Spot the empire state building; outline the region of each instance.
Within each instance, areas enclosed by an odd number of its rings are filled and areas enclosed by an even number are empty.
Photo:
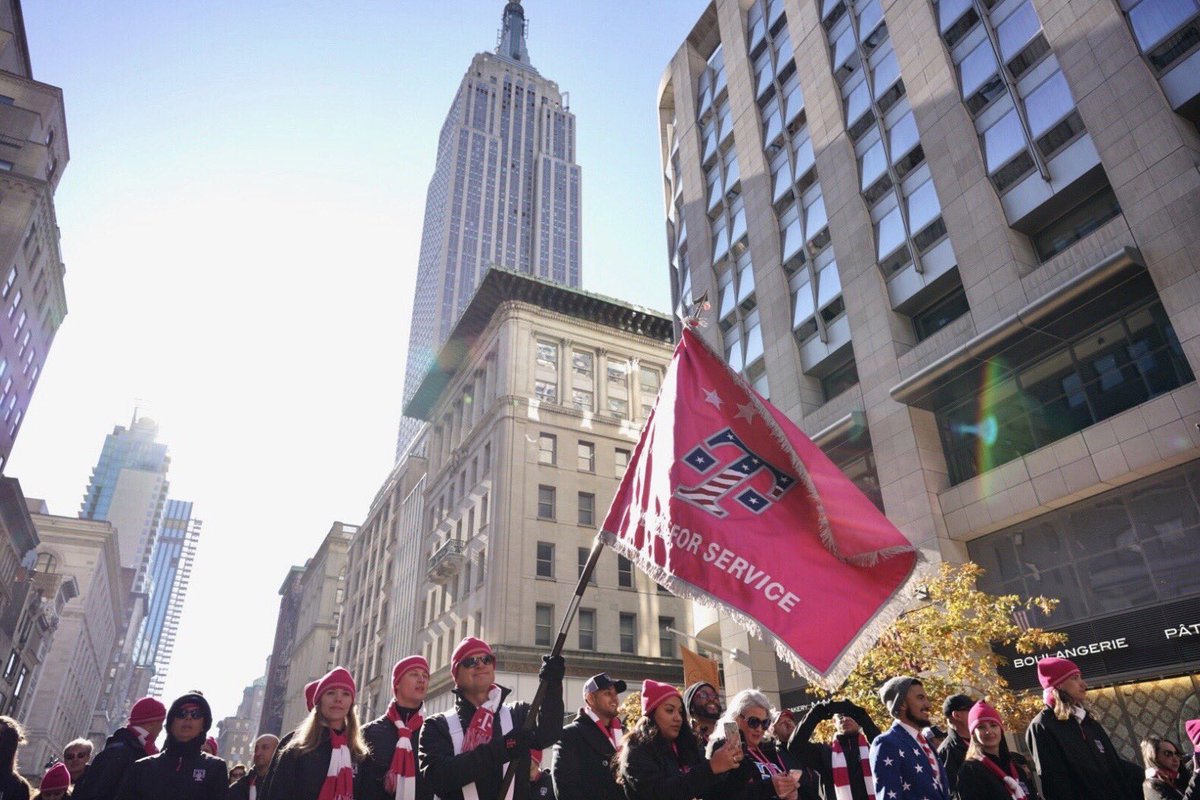
[[[435,170],[428,186],[406,367],[404,401],[409,402],[487,270],[492,266],[525,273],[573,287],[580,287],[580,169],[575,160],[575,119],[556,83],[542,76],[531,64],[526,44],[527,23],[521,2],[506,3],[496,51],[476,54],[462,80],[440,133]],[[421,424],[417,419],[401,418],[395,458],[399,461]]]

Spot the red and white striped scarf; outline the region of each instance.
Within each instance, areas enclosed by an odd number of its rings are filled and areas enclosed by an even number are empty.
[[[832,745],[832,760],[833,778],[836,800],[852,800],[852,792],[847,765],[847,757],[843,750],[840,738],[835,736]],[[864,733],[858,732],[858,747],[862,773],[868,798],[875,798],[873,777],[870,766],[869,753],[869,746]]]
[[[1005,773],[997,763],[990,758],[985,756],[981,759],[986,767],[997,777],[1001,779],[1009,793],[1014,800],[1021,800],[1027,796],[1023,786],[1019,779],[1015,765],[1010,759],[1009,766],[1009,775]]]
[[[503,690],[497,685],[493,684],[489,691],[487,700],[475,710],[468,729],[464,733],[462,751],[464,753],[472,751],[481,745],[489,743],[492,738],[493,723],[496,712],[500,705]]]
[[[317,800],[354,800],[353,763],[346,735],[330,729],[331,755],[328,770]]]
[[[385,777],[384,783],[387,793],[400,800],[409,800],[415,796],[416,765],[412,743],[413,732],[422,725],[423,719],[418,710],[414,711],[407,722],[403,720],[395,703],[389,706],[387,717],[395,725],[398,736],[389,769]]]
[[[144,749],[147,756],[151,756],[156,755],[159,751],[155,744],[153,739],[149,737],[148,731],[138,726],[130,724],[127,728],[138,740]]]

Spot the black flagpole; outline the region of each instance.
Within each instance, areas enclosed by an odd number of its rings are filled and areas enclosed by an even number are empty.
[[[561,655],[567,636],[602,550],[603,545],[598,535],[594,541],[587,561],[581,573],[572,599],[563,618],[558,635],[550,653],[551,658]],[[547,683],[542,679],[531,703],[522,727],[525,731],[533,729],[547,690]],[[518,766],[523,766],[525,776],[529,774],[528,756],[508,762],[497,800],[504,800],[515,776],[515,771]]]

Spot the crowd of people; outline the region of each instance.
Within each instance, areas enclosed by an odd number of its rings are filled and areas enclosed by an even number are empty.
[[[640,692],[640,715],[628,731],[619,716],[626,682],[603,672],[586,680],[577,715],[564,726],[563,657],[543,656],[539,677],[545,690],[539,707],[512,698],[509,689],[496,684],[496,655],[486,642],[470,636],[459,643],[451,659],[454,708],[424,718],[422,711],[430,680],[429,665],[421,655],[404,658],[392,670],[393,701],[381,717],[361,724],[355,709],[357,688],[353,676],[340,666],[304,688],[308,716],[281,739],[266,733],[255,741],[251,765],[229,765],[218,756],[209,704],[201,692],[189,692],[166,705],[145,697],[133,706],[126,726],[114,732],[94,758],[88,739],[70,741],[34,791],[17,771],[17,753],[24,733],[16,720],[0,716],[0,800],[303,800],[747,800],[1199,800],[1200,718],[1183,726],[1194,751],[1188,756],[1171,736],[1149,735],[1141,742],[1141,767],[1123,759],[1086,704],[1087,683],[1077,665],[1063,658],[1045,658],[1037,664],[1045,705],[1024,730],[1028,758],[1009,749],[1004,718],[984,699],[955,693],[939,706],[946,731],[934,723],[935,703],[915,676],[894,676],[882,684],[878,695],[894,722],[882,732],[863,708],[845,699],[815,702],[799,718],[790,710],[776,711],[760,690],[741,690],[724,705],[716,686],[701,681],[682,691],[669,684],[644,679]],[[834,731],[829,741],[815,741],[818,724],[830,720]],[[161,752],[155,743],[166,732]]]

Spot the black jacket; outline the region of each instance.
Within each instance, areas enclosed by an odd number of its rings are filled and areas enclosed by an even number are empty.
[[[575,719],[564,727],[559,742],[556,746],[551,772],[556,795],[564,800],[624,800],[624,793],[616,782],[613,770],[613,758],[616,751],[610,739],[582,708]]]
[[[94,759],[72,791],[72,800],[114,800],[125,774],[134,763],[147,755],[143,746],[134,733],[126,728],[121,728],[108,737],[105,747]]]
[[[958,772],[965,760],[968,747],[968,743],[960,737],[952,726],[947,736],[938,749],[937,754],[946,774],[949,791],[953,794],[955,790]]]
[[[844,701],[823,701],[814,704],[800,721],[787,746],[788,751],[808,770],[814,770],[819,773],[822,786],[822,796],[828,800],[833,800],[836,796],[833,780],[832,749],[830,744],[810,742],[817,725],[837,713],[854,719],[859,725],[869,744],[879,734],[879,730],[865,710],[851,702]],[[850,787],[854,800],[867,800],[868,795],[858,751],[857,735],[838,737],[846,758]]]
[[[298,748],[288,749],[282,741],[273,758],[268,782],[257,794],[259,800],[317,800],[327,775],[332,752],[328,728],[322,725],[318,745],[314,750],[301,754]],[[370,798],[374,797],[364,764],[354,763],[354,798]]]
[[[467,731],[476,708],[456,691],[455,709],[426,719],[419,733],[418,760],[419,773],[429,783],[431,791],[443,800],[462,800],[462,786],[474,783],[481,799],[498,797],[508,757],[504,748],[499,709],[494,720],[492,743],[456,756],[445,715],[456,712],[463,731]],[[554,744],[561,734],[564,706],[561,682],[555,682],[548,685],[534,731],[534,748],[545,749]],[[514,800],[527,800],[529,793],[529,761],[521,758],[514,780]],[[528,715],[529,703],[509,703],[514,730],[522,727]],[[501,704],[511,691],[502,687]]]
[[[230,786],[228,796],[229,800],[249,800],[249,792],[251,785],[251,781],[257,774],[254,768],[251,766],[245,775]],[[262,797],[264,792],[264,777],[259,777],[256,781],[256,797]]]
[[[256,796],[257,800],[262,800],[268,796],[269,788],[279,756],[279,753],[283,751],[295,736],[295,731],[293,730],[284,735],[279,741],[276,748],[275,753],[265,775],[262,777],[257,785]]]
[[[697,753],[678,759],[669,744],[659,737],[633,746],[626,741],[624,747],[628,748],[620,775],[627,800],[691,800],[696,797],[705,800],[724,800],[731,786],[730,772],[714,776],[708,761]]]
[[[399,737],[394,724],[385,714],[367,724],[363,729],[363,735],[371,751],[370,763],[366,766],[368,779],[378,791],[372,796],[384,798],[389,796],[384,787],[384,781],[391,764]],[[433,800],[434,795],[426,780],[418,773],[416,783],[416,800]],[[412,739],[413,755],[415,760],[420,728],[413,732]],[[406,720],[416,710],[400,708],[402,718]]]
[[[530,782],[530,795],[533,800],[556,800],[556,795],[551,775],[548,771],[543,770],[539,775],[538,779]]]
[[[778,800],[772,783],[770,771],[761,769],[743,740],[742,744],[743,758],[739,766],[729,772],[728,784],[722,797],[731,800]],[[786,768],[773,743],[763,739],[759,748],[762,755],[782,771]],[[708,757],[725,745],[724,735],[714,734],[705,749]]]
[[[1065,721],[1058,720],[1050,707],[1044,707],[1027,728],[1025,739],[1027,747],[1032,754],[1046,800],[1138,800],[1129,779],[1130,770],[1120,758],[1105,730],[1088,714],[1081,723],[1073,716]]]
[[[117,795],[118,800],[226,800],[228,793],[227,765],[223,760],[205,753],[200,748],[205,739],[201,736],[189,743],[177,743],[170,740],[162,752],[139,760],[127,771]]]
[[[959,764],[959,780],[951,796],[957,800],[1011,800],[1011,795],[1003,780],[990,770],[981,760],[965,760]],[[1028,797],[1032,800],[1040,800],[1031,774],[1022,762],[1013,759],[1017,769],[1019,780],[1025,785]],[[1004,769],[1003,763],[1010,757],[1003,749],[998,764]]]
[[[1176,787],[1155,778],[1147,778],[1143,784],[1143,794],[1144,800],[1200,800],[1200,785],[1197,781],[1197,775],[1200,774],[1200,770],[1194,770],[1185,788],[1181,791]]]
[[[11,773],[0,778],[0,800],[29,800],[31,793],[31,787],[25,780],[18,775]]]

